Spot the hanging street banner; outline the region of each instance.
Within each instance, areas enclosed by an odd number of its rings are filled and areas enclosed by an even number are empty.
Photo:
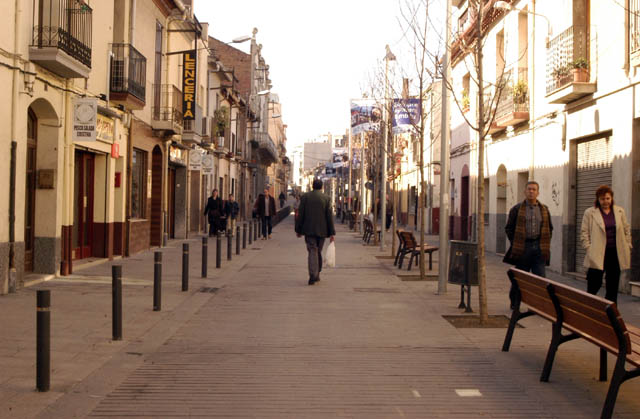
[[[352,135],[356,135],[365,132],[379,131],[382,112],[380,105],[374,99],[359,99],[351,101],[351,131]]]
[[[182,88],[183,96],[183,120],[195,120],[196,98],[196,63],[197,51],[193,50],[183,53],[183,60]]]
[[[419,99],[393,99],[392,116],[392,130],[393,134],[398,134],[408,132],[415,132],[418,125],[419,125],[421,116],[421,104]]]
[[[96,98],[82,98],[78,97],[73,100],[73,126],[72,137],[73,141],[96,141],[97,137],[97,109],[98,107]]]

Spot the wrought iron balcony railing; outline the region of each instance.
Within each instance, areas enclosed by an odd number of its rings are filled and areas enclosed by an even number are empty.
[[[91,67],[92,19],[92,9],[82,0],[40,0],[35,3],[33,18],[33,34],[31,47],[40,49],[52,47],[60,49],[89,68]]]
[[[182,99],[182,93],[175,85],[169,84],[163,84],[161,85],[154,85],[154,105],[152,108],[152,119],[156,121],[169,121],[181,126],[183,126]]]
[[[516,69],[511,69],[509,72],[505,73],[504,80],[506,80],[506,86],[503,91],[497,106],[495,118],[500,120],[509,115],[516,113],[528,113],[529,111],[528,73],[527,68],[517,68],[517,76],[514,74]]]
[[[588,60],[586,28],[582,26],[572,26],[548,42],[547,49],[547,55],[546,72],[547,76],[546,87],[546,91],[547,95],[573,82],[573,77],[571,73],[572,66],[579,60]]]
[[[113,57],[111,63],[111,68],[110,91],[113,93],[127,93],[131,94],[143,102],[145,102],[146,88],[146,58],[130,44],[123,44],[112,44],[112,49]]]

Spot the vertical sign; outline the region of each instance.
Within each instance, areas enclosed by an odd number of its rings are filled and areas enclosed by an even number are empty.
[[[186,52],[183,55],[183,120],[195,120],[196,92],[196,58],[197,50]]]

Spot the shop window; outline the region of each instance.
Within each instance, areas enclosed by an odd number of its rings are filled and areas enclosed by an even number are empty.
[[[146,195],[145,191],[147,171],[147,152],[134,148],[132,156],[132,166],[131,201],[132,208],[131,213],[131,218],[145,218],[146,200],[145,201]]]

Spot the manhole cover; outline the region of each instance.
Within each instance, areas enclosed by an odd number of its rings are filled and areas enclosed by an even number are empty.
[[[360,292],[379,293],[398,293],[399,291],[398,289],[392,288],[354,288],[353,290],[356,292]]]
[[[199,290],[199,292],[204,293],[216,293],[219,289],[220,288],[212,287],[201,287]]]
[[[486,323],[482,324],[478,315],[443,315],[442,317],[457,328],[508,328],[510,319],[504,315],[491,315]],[[523,326],[517,324],[516,327],[522,328]]]

